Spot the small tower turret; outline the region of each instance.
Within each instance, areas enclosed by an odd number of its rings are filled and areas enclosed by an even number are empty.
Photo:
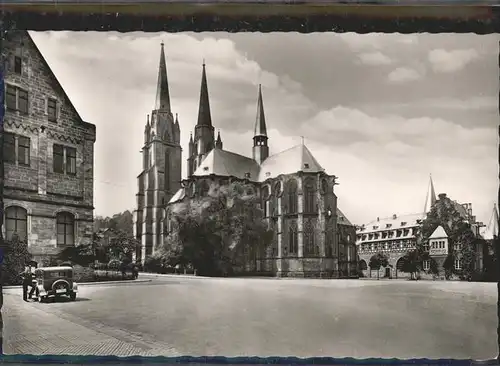
[[[215,146],[217,149],[221,149],[221,150],[223,149],[223,145],[220,134],[220,130],[218,130],[217,140],[216,141]]]

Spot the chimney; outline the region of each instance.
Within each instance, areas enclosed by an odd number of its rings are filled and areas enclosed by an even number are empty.
[[[394,221],[396,218],[397,220],[397,215],[395,214],[394,213],[392,217]]]
[[[377,218],[377,222],[381,221],[380,220],[378,216]]]
[[[438,195],[439,199],[442,200],[446,198],[447,197],[446,193],[442,193]]]

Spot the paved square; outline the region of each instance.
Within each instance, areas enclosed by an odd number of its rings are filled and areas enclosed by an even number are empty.
[[[81,286],[79,300],[44,304],[22,302],[20,289],[4,290],[4,353],[9,354],[61,354],[102,355],[229,356],[295,356],[299,357],[328,356],[336,357],[459,358],[488,359],[497,356],[496,335],[497,319],[496,310],[497,284],[429,281],[344,280],[211,279],[159,277],[150,282],[131,284]]]

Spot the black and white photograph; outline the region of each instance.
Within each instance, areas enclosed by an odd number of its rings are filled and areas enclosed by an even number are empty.
[[[1,51],[4,66],[3,195],[3,354],[12,355],[164,356],[416,358],[485,360],[497,357],[497,256],[494,245],[498,235],[498,36],[474,34],[322,33],[128,32],[18,31],[9,34]]]

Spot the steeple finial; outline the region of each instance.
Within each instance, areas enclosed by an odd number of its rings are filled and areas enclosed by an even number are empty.
[[[259,136],[266,136],[267,138],[267,129],[266,125],[264,109],[263,102],[261,86],[261,84],[259,84],[258,94],[257,111],[256,120],[254,130],[254,137]]]
[[[222,149],[223,147],[222,139],[221,138],[220,133],[220,129],[218,129],[217,139],[216,140],[215,147],[218,149]]]
[[[155,110],[165,110],[170,112],[170,101],[168,81],[167,75],[166,60],[164,50],[164,44],[162,41],[161,46],[160,61],[158,75],[157,88],[155,104]]]
[[[178,113],[176,113],[175,116],[175,123],[178,124]]]
[[[437,201],[434,187],[432,177],[430,173],[429,180],[429,185],[424,208],[424,213],[428,213],[431,211],[432,207],[436,202]]]
[[[199,110],[197,126],[208,126],[212,127],[211,113],[210,110],[209,98],[207,81],[205,65],[204,59],[203,62],[202,77],[200,95]]]

